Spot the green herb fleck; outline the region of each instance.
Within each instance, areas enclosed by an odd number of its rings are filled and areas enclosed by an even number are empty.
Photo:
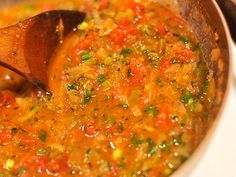
[[[78,83],[74,83],[76,82],[72,83],[71,83],[67,85],[67,90],[69,91],[73,90],[77,90],[79,87]]]
[[[36,6],[32,5],[34,4],[30,4],[26,6],[26,10],[31,12],[36,10]]]
[[[148,114],[150,114],[152,109],[154,108],[152,107],[154,106],[150,105],[146,107],[145,112]]]
[[[197,99],[190,98],[188,102],[188,105],[190,109],[190,111],[194,111],[195,109],[195,104],[197,101]]]
[[[111,164],[109,162],[105,161],[102,165],[101,168],[105,171],[109,171],[111,168]]]
[[[81,59],[83,60],[87,60],[91,58],[91,54],[87,53],[83,53],[85,54],[82,54]]]
[[[182,87],[179,91],[181,95],[182,94],[183,95],[185,91],[184,87],[183,89]]]
[[[190,41],[186,38],[185,37],[178,34],[173,34],[174,36],[179,38],[180,40],[186,44],[188,44]]]
[[[98,81],[99,85],[103,83],[106,79],[105,75],[101,74],[99,75],[98,76]]]
[[[118,127],[118,131],[121,132],[123,132],[124,128],[124,124],[121,122],[120,122]]]
[[[128,49],[122,49],[122,52],[121,50],[120,55],[126,56],[132,53],[132,50]]]
[[[136,138],[136,134],[134,133],[132,133],[130,139],[132,144],[137,146],[142,144],[142,141],[137,139]]]
[[[147,138],[148,145],[150,146],[154,144],[153,140],[149,137],[150,138]]]
[[[107,117],[105,121],[107,123],[105,124],[111,125],[115,125],[117,123],[115,118],[114,118],[110,116],[111,117]]]
[[[141,145],[142,143],[142,141],[140,140],[139,140],[132,141],[132,144],[135,145]]]
[[[189,92],[181,98],[182,102],[187,104],[188,103],[191,98],[192,100],[192,94],[193,93]]]
[[[158,115],[159,111],[158,109],[154,109],[153,112],[153,116],[156,117]]]
[[[103,133],[105,136],[109,136],[109,132],[105,132]]]
[[[161,79],[159,78],[157,78],[156,81],[156,83],[160,84],[161,83]]]
[[[146,36],[150,36],[150,32],[148,26],[149,25],[144,25],[142,28],[142,30]]]
[[[148,55],[149,54],[149,50],[147,49],[145,49],[140,52],[144,55]]]
[[[92,95],[92,90],[86,90],[85,93],[86,98],[87,97],[91,97]]]
[[[203,89],[203,93],[207,93],[209,89],[209,82],[207,82],[209,81],[205,82]]]
[[[148,145],[148,155],[151,156],[155,154],[157,152],[158,148],[151,138],[149,138],[147,139]]]
[[[21,175],[21,174],[25,173],[25,168],[22,166],[21,166],[17,174],[17,175]]]
[[[121,162],[122,163],[120,163],[117,165],[119,169],[120,169],[124,168],[125,164]]]
[[[155,144],[154,146],[150,147],[148,151],[148,154],[151,156],[155,154],[157,152],[158,148]]]
[[[44,141],[46,141],[47,133],[46,131],[42,130],[38,138],[42,141],[46,142]]]
[[[172,64],[176,64],[180,62],[179,60],[175,59],[172,61]]]
[[[92,99],[92,97],[85,97],[83,103],[86,104],[90,103]]]

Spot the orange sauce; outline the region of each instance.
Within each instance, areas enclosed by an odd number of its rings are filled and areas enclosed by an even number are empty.
[[[7,87],[0,86],[0,176],[60,176],[64,177],[79,176],[89,177],[110,176],[138,176],[161,177],[170,176],[185,160],[189,158],[204,134],[211,103],[214,96],[210,91],[214,86],[214,81],[201,53],[197,40],[187,23],[180,17],[170,10],[151,0],[138,1],[130,0],[123,2],[103,0],[94,1],[90,0],[71,1],[67,0],[59,0],[53,1],[46,0],[23,5],[0,12],[0,25],[5,26],[46,10],[57,9],[76,9],[87,12],[86,20],[78,26],[77,31],[64,40],[63,43],[55,54],[49,67],[50,88],[53,94],[50,98],[31,86],[16,89],[8,83]],[[0,73],[1,79],[7,73]],[[3,78],[0,83],[4,82]]]

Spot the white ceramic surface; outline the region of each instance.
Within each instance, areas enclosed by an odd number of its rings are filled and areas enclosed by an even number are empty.
[[[190,177],[236,177],[236,46],[234,43],[233,48],[233,59],[234,67],[233,65],[234,74],[234,78],[231,85],[229,96],[229,98],[222,116],[217,126],[216,131],[213,136],[211,141],[206,151],[201,159],[196,166],[192,171]]]

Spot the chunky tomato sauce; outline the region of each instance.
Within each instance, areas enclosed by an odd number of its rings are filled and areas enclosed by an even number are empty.
[[[151,0],[138,1],[132,0],[122,1],[110,0],[59,0],[53,1],[45,0],[4,10],[0,14],[0,27],[6,26],[41,12],[56,9],[77,9],[87,12],[86,20],[78,26],[77,31],[66,38],[54,56],[49,68],[50,88],[53,94],[49,96],[44,94],[13,73],[1,68],[0,79],[0,176],[19,176],[23,177],[42,176],[57,176],[70,177],[74,176],[95,177],[105,177],[110,176],[127,177],[131,176],[160,177],[170,176],[192,153],[199,143],[203,136],[208,123],[208,116],[214,95],[214,81],[201,53],[198,42],[186,21],[166,8]]]

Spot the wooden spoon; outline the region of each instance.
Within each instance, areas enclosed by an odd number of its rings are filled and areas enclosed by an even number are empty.
[[[40,14],[11,26],[1,29],[0,30],[0,65],[1,65],[18,73],[34,84],[45,90],[49,89],[48,88],[48,79],[47,75],[48,71],[48,65],[49,61],[57,47],[57,46],[61,44],[64,36],[76,29],[77,25],[83,21],[86,15],[85,13],[77,11],[63,10],[53,10],[55,11],[50,11]]]

